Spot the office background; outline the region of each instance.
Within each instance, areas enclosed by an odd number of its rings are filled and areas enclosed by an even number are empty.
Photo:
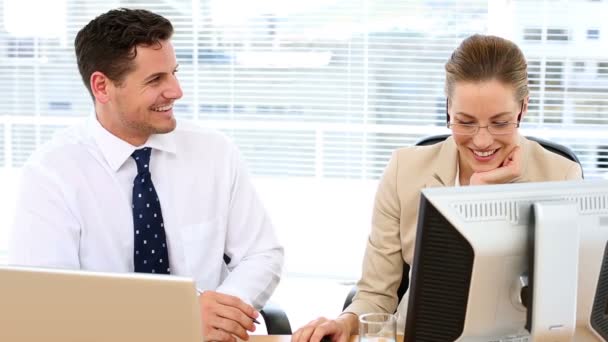
[[[489,0],[485,1],[395,0],[11,0],[0,0],[0,263],[5,263],[7,231],[12,217],[20,169],[30,154],[56,131],[91,114],[91,101],[78,75],[72,44],[76,32],[96,15],[115,7],[146,8],[168,17],[175,27],[174,43],[180,68],[178,75],[185,95],[174,107],[179,119],[190,119],[225,132],[238,144],[248,163],[260,193],[286,248],[286,271],[288,288],[279,288],[279,297],[322,283],[339,285],[327,293],[338,303],[343,299],[341,284],[349,284],[358,277],[377,181],[393,149],[412,143],[424,135],[445,133],[444,63],[461,40],[472,33],[492,33],[514,40],[528,57],[531,92],[530,110],[522,125],[523,133],[555,141],[573,148],[581,161],[587,178],[608,178],[608,20],[608,0]]]

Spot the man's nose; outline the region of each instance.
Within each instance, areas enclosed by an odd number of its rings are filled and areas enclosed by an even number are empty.
[[[183,92],[180,85],[178,80],[174,77],[170,84],[167,88],[163,94],[163,96],[169,99],[173,99],[175,100],[180,98],[183,96]]]

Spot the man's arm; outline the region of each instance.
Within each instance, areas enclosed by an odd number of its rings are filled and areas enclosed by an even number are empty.
[[[258,310],[264,305],[276,287],[280,278],[283,262],[283,248],[278,244],[273,227],[254,189],[245,167],[235,147],[231,144],[229,148],[230,161],[225,172],[231,176],[230,200],[226,214],[226,240],[224,248],[224,259],[230,272],[216,291],[203,291],[199,298],[203,323],[203,334],[207,340],[227,342],[236,342],[235,336],[248,341],[248,333],[256,330],[253,320],[259,316]]]
[[[15,265],[51,267],[76,269],[80,268],[78,249],[80,236],[78,223],[73,214],[70,210],[65,196],[65,192],[58,177],[38,164],[29,163],[23,168],[14,219],[10,236],[8,259],[9,263]]]
[[[271,295],[278,284],[281,275],[283,263],[283,247],[279,244],[272,224],[267,213],[254,189],[251,179],[237,150],[233,147],[232,152],[233,178],[227,222],[227,234],[225,252],[230,259],[228,266],[230,273],[216,291],[233,295],[243,299],[257,309],[261,309]]]

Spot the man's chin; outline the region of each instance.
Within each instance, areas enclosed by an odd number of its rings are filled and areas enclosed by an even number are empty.
[[[167,120],[161,124],[158,124],[153,127],[152,128],[154,134],[164,134],[172,132],[176,127],[176,121],[174,117],[173,117],[169,120]]]

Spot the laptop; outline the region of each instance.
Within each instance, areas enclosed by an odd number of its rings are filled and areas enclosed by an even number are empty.
[[[129,273],[122,274],[67,270],[2,266],[0,270],[0,341],[91,342],[103,341],[158,342],[176,341],[191,342],[203,342],[200,312],[195,284],[192,279],[173,276]]]

